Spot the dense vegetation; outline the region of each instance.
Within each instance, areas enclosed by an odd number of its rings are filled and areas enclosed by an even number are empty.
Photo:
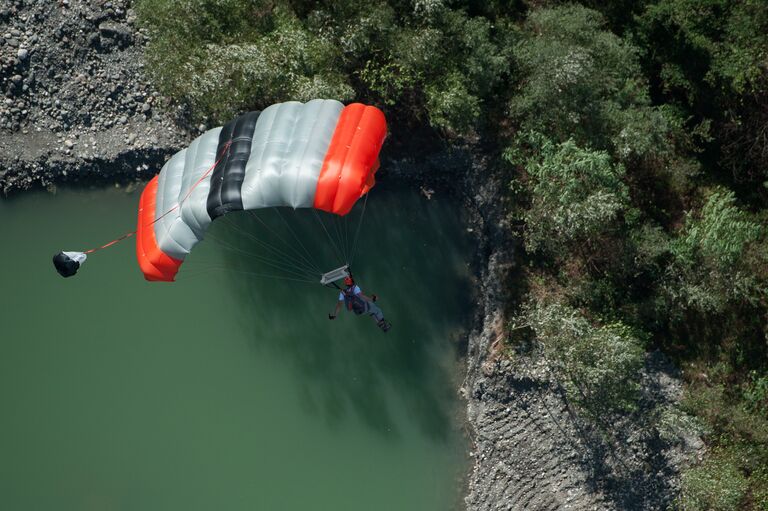
[[[681,366],[687,383],[682,410],[700,423],[709,449],[705,460],[684,473],[681,509],[768,509],[768,175],[768,4],[763,0],[622,0],[569,2],[543,1],[344,0],[323,2],[292,0],[143,0],[138,5],[139,16],[150,32],[149,67],[160,90],[187,108],[191,118],[215,124],[244,109],[259,108],[280,100],[326,97],[375,103],[387,112],[396,139],[406,139],[413,128],[447,145],[473,143],[488,155],[509,182],[509,216],[525,250],[526,271],[514,285],[528,292],[510,307],[510,322],[524,327],[510,329],[510,346],[525,335],[551,363],[570,397],[590,415],[631,410],[644,350],[661,349]]]

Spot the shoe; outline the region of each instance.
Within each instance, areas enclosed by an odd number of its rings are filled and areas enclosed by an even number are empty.
[[[390,323],[384,319],[381,319],[377,324],[381,330],[385,333],[389,331],[391,327],[391,323]]]

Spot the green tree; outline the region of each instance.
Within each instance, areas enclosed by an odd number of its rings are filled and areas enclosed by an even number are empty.
[[[141,22],[150,30],[151,42],[147,52],[150,71],[161,92],[191,107],[192,115],[222,121],[243,109],[258,108],[280,101],[323,97],[344,100],[363,99],[382,105],[407,121],[424,121],[449,136],[471,134],[484,113],[498,109],[495,97],[505,91],[502,86],[510,68],[510,23],[502,19],[493,23],[484,16],[471,16],[464,10],[446,6],[442,1],[421,1],[406,5],[398,0],[380,2],[371,0],[318,3],[293,0],[188,0],[182,3],[170,0],[141,0],[137,6]]]
[[[768,8],[762,0],[748,0],[737,2],[729,0],[660,0],[650,3],[637,20],[634,37],[648,53],[647,57],[659,70],[664,90],[671,93],[679,93],[692,105],[699,101],[711,101],[710,93],[718,89],[733,93],[742,93],[760,86],[766,74],[765,58],[768,53]]]
[[[482,113],[497,107],[495,95],[502,93],[500,86],[509,73],[510,56],[507,50],[512,33],[508,24],[502,20],[494,24],[484,17],[467,15],[465,11],[449,8],[441,2],[417,2],[411,17],[402,27],[392,32],[390,40],[380,53],[371,55],[360,74],[364,86],[380,97],[383,102],[392,105],[401,105],[416,114],[423,111],[432,126],[449,134],[467,134],[475,128]]]
[[[762,0],[660,0],[650,3],[637,18],[633,29],[634,39],[643,52],[643,60],[651,80],[655,82],[662,97],[667,102],[683,105],[694,123],[711,122],[713,136],[709,140],[710,152],[719,157],[719,163],[732,172],[735,180],[760,184],[768,178],[768,139],[764,134],[764,127],[768,122],[768,4]]]
[[[650,107],[647,83],[640,68],[637,48],[604,28],[605,22],[599,12],[572,4],[554,8],[533,10],[529,16],[519,44],[515,47],[514,56],[522,74],[519,88],[510,103],[510,113],[527,130],[536,130],[559,142],[572,138],[581,145],[612,151],[623,159],[666,149],[670,111]]]

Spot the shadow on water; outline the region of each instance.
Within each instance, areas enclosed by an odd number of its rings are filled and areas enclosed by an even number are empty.
[[[370,318],[342,311],[334,322],[327,319],[338,299],[338,291],[320,286],[318,273],[310,283],[265,278],[251,273],[297,277],[292,273],[282,273],[262,259],[271,252],[262,245],[265,239],[272,247],[285,247],[275,236],[288,240],[298,248],[295,252],[286,249],[286,262],[292,254],[298,261],[302,243],[316,266],[326,272],[341,265],[338,251],[350,253],[363,206],[362,200],[344,221],[323,213],[319,220],[312,211],[284,209],[233,213],[214,223],[211,233],[220,251],[226,274],[243,305],[242,327],[252,342],[256,355],[268,349],[287,359],[297,374],[304,405],[335,428],[352,414],[373,430],[392,439],[400,436],[404,425],[412,421],[428,437],[439,442],[449,441],[455,408],[456,344],[469,317],[469,243],[457,208],[447,198],[427,200],[412,191],[378,186],[367,203],[352,268],[357,282],[367,295],[379,294],[379,304],[394,327],[385,335]],[[205,267],[192,256],[190,266]],[[330,239],[348,247],[336,249]]]

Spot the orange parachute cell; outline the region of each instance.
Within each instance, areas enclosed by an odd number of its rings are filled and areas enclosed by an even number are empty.
[[[138,214],[137,237],[136,247],[139,265],[147,280],[154,281],[173,281],[178,270],[183,261],[166,255],[158,246],[153,226],[156,214],[155,210],[158,176],[155,176],[147,185],[141,195]]]

